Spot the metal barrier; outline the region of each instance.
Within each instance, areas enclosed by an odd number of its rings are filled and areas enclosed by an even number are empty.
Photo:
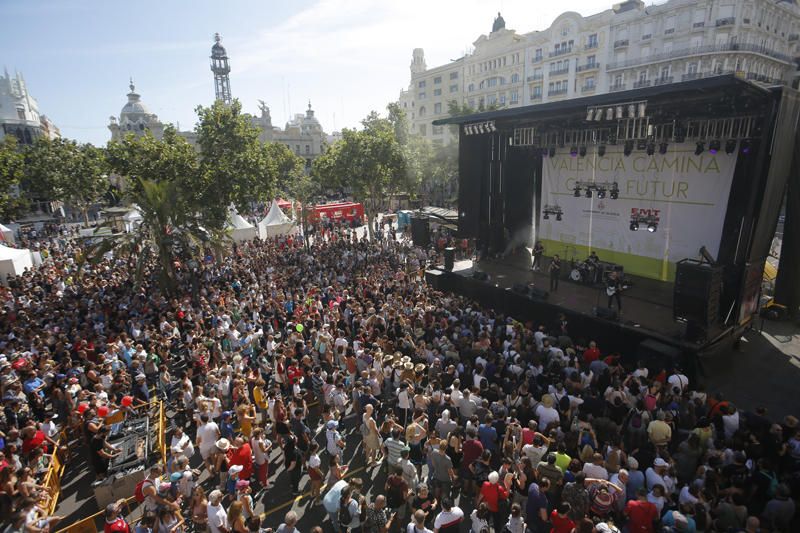
[[[62,529],[56,531],[56,533],[95,533],[99,530],[96,522],[104,515],[105,510],[102,510],[90,516],[80,520]],[[130,515],[132,511],[132,505],[138,505],[133,495],[125,501],[125,503],[127,512],[125,514],[126,517]]]
[[[65,463],[63,459],[60,455],[60,448],[62,444],[68,442],[66,430],[62,430],[57,441],[56,445],[51,457],[50,463],[43,479],[42,484],[45,488],[50,500],[43,500],[49,515],[53,514],[57,505],[61,490],[61,480],[65,467]]]

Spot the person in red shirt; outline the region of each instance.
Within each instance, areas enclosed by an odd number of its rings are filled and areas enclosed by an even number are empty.
[[[105,512],[105,518],[104,533],[130,533],[131,529],[130,526],[120,514],[121,508],[127,501],[123,498],[115,502],[107,505]]]
[[[55,445],[56,444],[53,440],[49,438],[41,431],[32,426],[23,428],[22,433],[23,442],[22,447],[22,452],[23,456],[27,456],[35,449],[41,447],[46,455],[48,451],[47,443]]]
[[[509,494],[509,489],[499,482],[499,473],[493,470],[488,476],[488,481],[484,482],[480,490],[476,504],[477,505],[485,501],[495,521],[495,531],[501,531],[502,527],[501,520],[505,518],[499,515],[501,501],[507,501]]]
[[[252,449],[249,443],[240,435],[238,435],[233,442],[233,446],[228,453],[228,461],[229,467],[235,465],[239,465],[243,467],[243,469],[239,475],[239,479],[249,480],[253,472],[253,466]]]
[[[549,533],[571,533],[575,527],[575,523],[570,519],[568,515],[571,510],[571,505],[567,502],[561,502],[556,509],[553,510],[550,516],[550,520],[552,527]]]
[[[583,356],[585,363],[589,364],[594,361],[600,359],[601,353],[597,346],[595,341],[591,341],[588,348],[584,351]]]
[[[641,487],[637,492],[637,498],[628,502],[623,513],[629,518],[628,527],[630,533],[655,533],[654,524],[658,517],[658,511],[655,505],[647,500],[647,490]]]
[[[482,455],[484,449],[482,443],[477,438],[477,433],[474,428],[470,428],[467,432],[467,438],[462,446],[462,458],[460,471],[461,477],[465,483],[464,489],[467,494],[474,490],[474,484],[472,471],[469,467]]]

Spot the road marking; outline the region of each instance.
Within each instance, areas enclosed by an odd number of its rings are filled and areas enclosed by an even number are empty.
[[[303,498],[311,495],[311,491],[307,491],[262,513],[259,517],[263,520],[268,516],[289,506],[303,499]],[[350,477],[358,473],[366,470],[366,466],[362,466],[346,473],[345,478]],[[324,484],[320,490],[320,495],[322,496],[328,484]]]

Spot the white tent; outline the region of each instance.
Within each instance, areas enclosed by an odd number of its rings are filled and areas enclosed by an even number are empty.
[[[0,224],[0,241],[8,243],[14,243],[15,239],[13,230],[2,224]]]
[[[9,275],[19,276],[27,269],[33,269],[33,262],[30,249],[15,249],[4,245],[0,245],[0,278],[4,284]]]
[[[259,238],[264,239],[271,237],[290,234],[296,231],[296,224],[288,217],[287,217],[279,207],[277,200],[273,200],[273,202],[266,217],[258,223],[258,234]]]
[[[257,235],[256,227],[249,223],[240,215],[234,211],[232,209],[229,215],[227,227],[231,230],[231,237],[237,242],[254,239]]]
[[[130,211],[127,212],[122,218],[125,228],[125,232],[131,232],[136,226],[140,224],[143,218],[139,209],[137,205],[133,205]]]

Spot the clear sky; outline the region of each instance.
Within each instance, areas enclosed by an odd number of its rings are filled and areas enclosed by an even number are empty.
[[[412,48],[423,47],[429,68],[461,56],[481,34],[489,33],[495,13],[501,10],[507,27],[520,33],[547,28],[559,13],[569,9],[587,15],[610,8],[614,0],[573,0],[566,2],[539,0],[275,0],[0,0],[0,18],[5,24],[0,36],[0,65],[23,73],[31,94],[38,100],[41,113],[48,115],[67,137],[102,145],[111,137],[107,127],[109,116],[117,116],[125,101],[131,76],[144,103],[165,122],[179,123],[181,129],[191,129],[195,122],[194,106],[210,104],[215,96],[208,58],[215,31],[220,33],[231,60],[231,93],[242,102],[246,112],[257,113],[258,98],[270,105],[273,124],[283,126],[291,114],[303,112],[310,100],[326,132],[354,126],[373,109],[381,111],[408,85]]]

